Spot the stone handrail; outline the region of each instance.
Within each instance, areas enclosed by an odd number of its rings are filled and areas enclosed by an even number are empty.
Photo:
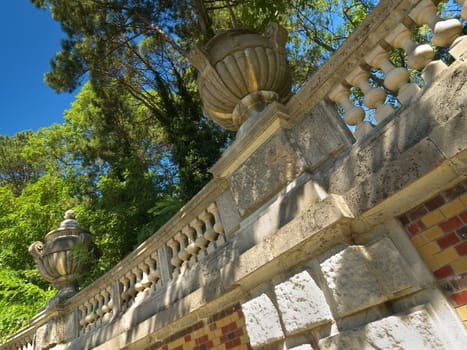
[[[410,81],[407,69],[394,67],[388,60],[388,53],[391,48],[401,48],[406,52],[408,67],[415,69],[424,69],[423,78],[428,86],[437,72],[446,65],[439,61],[433,61],[434,54],[431,45],[412,42],[410,36],[412,27],[427,24],[433,31],[432,44],[445,47],[452,44],[461,33],[462,25],[457,19],[441,20],[436,16],[436,5],[440,1],[422,0],[383,0],[344,44],[298,93],[290,99],[286,106],[292,123],[302,117],[304,113],[325,100],[338,103],[344,111],[344,121],[355,128],[355,135],[357,139],[367,134],[374,126],[366,120],[362,109],[353,105],[349,98],[351,87],[357,87],[363,92],[365,105],[369,109],[375,109],[374,119],[379,123],[393,112],[393,107],[385,102],[386,90],[369,82],[370,70],[377,69],[384,78],[384,87],[394,93],[402,105],[408,104],[421,88]],[[231,208],[223,208],[218,201],[219,197],[228,190],[226,180],[214,179],[160,229],[118,264],[95,282],[65,302],[58,313],[74,314],[78,324],[76,334],[70,338],[82,336],[120,316],[133,306],[139,304],[149,296],[157,293],[174,280],[187,273],[199,261],[213,252],[227,240],[238,222],[225,227],[224,217],[229,217]],[[11,336],[0,348],[2,350],[33,348],[33,339],[37,329],[58,314],[47,309],[44,314],[31,320],[30,326]],[[467,20],[467,1],[458,1],[463,6],[462,17]],[[451,49],[451,54],[455,55],[455,50]]]
[[[365,112],[363,108],[355,106],[349,98],[352,88],[360,89],[364,97],[363,101],[367,110],[373,110],[375,119],[378,123],[394,112],[394,107],[386,101],[387,94],[385,89],[396,95],[400,105],[409,105],[411,100],[422,88],[410,81],[408,69],[401,67],[395,68],[389,61],[389,51],[394,48],[404,49],[407,65],[410,69],[423,70],[422,76],[425,85],[429,85],[436,75],[447,66],[440,60],[433,61],[434,51],[432,46],[446,47],[452,44],[450,52],[457,60],[455,46],[460,41],[458,37],[462,31],[462,23],[456,19],[443,20],[437,16],[436,4],[442,1],[420,0],[392,0],[382,1],[332,57],[301,89],[287,104],[291,119],[299,118],[305,110],[309,110],[323,100],[329,100],[340,105],[344,112],[344,121],[354,130],[354,135],[358,139],[370,132],[374,126],[365,119]],[[424,43],[417,43],[411,40],[411,28],[427,24],[432,30],[431,45]],[[370,82],[370,71],[376,71],[384,82],[384,88]],[[462,7],[462,17],[467,20],[467,1],[457,0]]]

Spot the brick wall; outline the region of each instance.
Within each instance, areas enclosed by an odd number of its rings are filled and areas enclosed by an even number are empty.
[[[247,350],[251,349],[245,326],[244,317],[240,305],[236,305],[220,312],[214,315],[206,321],[202,321],[172,335],[163,340],[152,345],[144,350],[206,350],[210,349],[217,350],[227,350],[232,349]]]
[[[443,192],[419,206],[399,217],[400,222],[404,225],[406,231],[417,250],[438,281],[441,288],[446,294],[459,315],[467,329],[467,180],[450,189]]]

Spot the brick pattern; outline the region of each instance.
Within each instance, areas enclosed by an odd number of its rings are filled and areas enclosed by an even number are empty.
[[[243,313],[239,304],[222,311],[214,315],[205,321],[201,321],[158,342],[145,349],[146,350],[206,350],[210,349],[217,350],[227,350],[231,349],[246,350],[251,350],[249,339],[246,330]]]
[[[440,194],[399,217],[400,220],[412,242],[427,265],[431,270],[454,307],[467,329],[467,180]]]

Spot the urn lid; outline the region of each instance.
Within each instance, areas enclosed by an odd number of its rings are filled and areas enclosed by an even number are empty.
[[[57,237],[61,236],[76,235],[78,236],[83,233],[87,233],[87,231],[81,228],[75,219],[75,214],[73,210],[67,210],[64,216],[64,220],[60,224],[58,228],[49,232],[45,237],[45,241],[51,240]]]

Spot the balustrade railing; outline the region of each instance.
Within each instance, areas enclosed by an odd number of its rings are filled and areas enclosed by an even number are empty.
[[[374,110],[374,119],[379,123],[394,111],[393,105],[387,103],[387,91],[393,93],[402,105],[408,103],[423,88],[410,81],[410,75],[406,67],[393,67],[388,58],[388,53],[393,47],[405,51],[408,69],[424,70],[422,76],[428,85],[439,70],[445,69],[445,63],[433,60],[435,54],[432,45],[445,47],[452,44],[461,33],[463,24],[457,19],[442,20],[437,15],[436,1],[424,0],[383,0],[341,48],[287,104],[291,122],[315,105],[325,100],[339,104],[344,112],[344,121],[355,128],[355,135],[358,140],[374,127],[365,117],[365,110],[350,101],[351,89],[356,87],[362,91],[365,108]],[[115,318],[164,288],[172,280],[180,277],[189,272],[192,267],[225,243],[226,235],[222,221],[222,208],[218,207],[216,200],[226,189],[225,183],[213,180],[165,225],[132,253],[106,274],[66,302],[64,306],[67,312],[76,313],[79,324],[78,337],[110,322]],[[9,338],[6,344],[0,345],[1,350],[32,349],[35,331],[40,324],[33,324]],[[416,43],[410,38],[413,27],[427,24],[433,31],[431,43]],[[384,86],[377,86],[370,78],[376,72],[383,77]],[[458,1],[462,6],[462,17],[467,20],[467,1]]]
[[[329,93],[327,97],[341,106],[344,111],[344,121],[349,125],[355,127],[355,135],[357,139],[365,135],[372,129],[373,125],[365,119],[365,112],[363,108],[353,104],[349,98],[352,88],[358,88],[364,94],[363,102],[365,107],[370,110],[374,110],[374,120],[379,123],[393,112],[393,106],[386,102],[387,95],[383,88],[370,81],[370,72],[375,71],[383,76],[384,87],[396,96],[401,105],[408,105],[411,100],[423,87],[411,82],[408,69],[423,70],[422,77],[425,83],[429,84],[440,71],[447,67],[445,63],[440,60],[433,60],[435,53],[432,46],[446,47],[452,44],[462,32],[463,27],[461,22],[457,19],[441,19],[437,14],[437,8],[432,0],[423,0],[417,2],[409,1],[416,4],[405,13],[401,13],[401,22],[394,26],[385,25],[382,29],[386,32],[377,42],[373,49],[363,56],[354,69],[347,74]],[[427,25],[432,30],[431,44],[414,42],[410,37],[413,27]],[[407,67],[396,67],[389,61],[389,53],[391,49],[402,49],[405,53]],[[462,14],[466,19],[466,1],[458,1],[463,7]],[[394,28],[388,32],[386,28]]]
[[[437,14],[437,4],[446,1],[416,0],[382,1],[353,34],[331,58],[301,89],[286,105],[292,120],[324,100],[334,102],[341,108],[344,121],[354,133],[355,138],[359,139],[371,131],[375,123],[380,123],[394,111],[395,106],[409,105],[412,99],[421,89],[430,84],[438,73],[447,67],[445,63],[439,60],[434,60],[435,54],[434,47],[448,47],[460,39],[463,27],[459,19],[441,19]],[[425,24],[431,29],[431,43],[416,42],[412,40],[412,30]],[[392,49],[400,49],[404,52],[406,66],[397,68],[389,61],[389,55]],[[363,95],[361,107],[352,101],[352,92],[358,88]],[[409,70],[421,71],[421,78],[417,82],[411,81]],[[467,19],[467,1],[460,0],[462,18]],[[387,98],[390,93],[396,99],[398,103],[393,103]],[[381,86],[376,83],[382,81]]]

